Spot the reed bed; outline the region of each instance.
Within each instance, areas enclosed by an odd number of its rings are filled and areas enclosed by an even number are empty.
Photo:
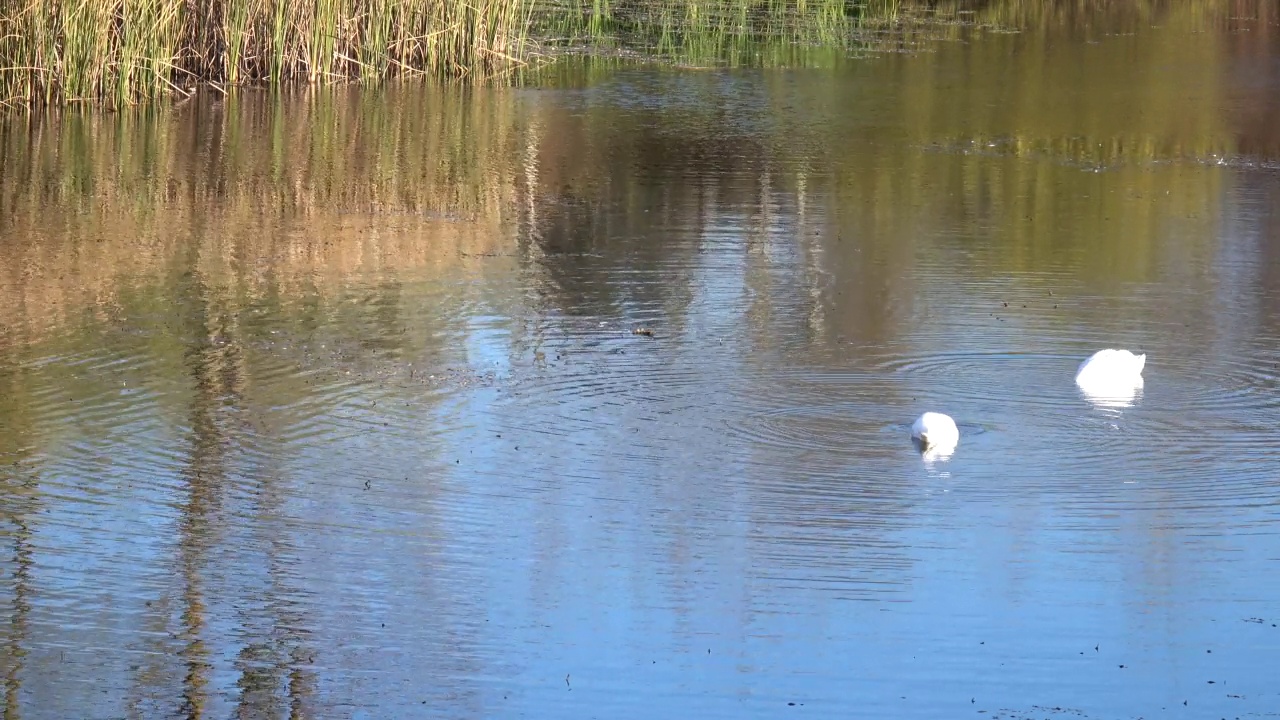
[[[716,60],[734,64],[755,53],[776,54],[774,48],[785,45],[842,47],[851,41],[857,21],[868,14],[886,12],[897,0],[869,0],[872,4],[850,0],[545,0],[535,6],[533,33],[545,42],[561,45],[637,49],[685,62]]]
[[[995,0],[0,0],[0,109],[90,102],[118,109],[166,96],[186,96],[200,83],[222,91],[227,85],[362,82],[410,76],[475,80],[503,76],[543,55],[537,48],[635,52],[689,65],[822,66],[875,45],[875,33],[889,29],[897,40],[926,24],[1003,26],[1023,30],[1085,22],[1100,13],[1138,25],[1187,4],[1209,19],[1237,13],[1240,7],[1267,5],[1257,0]]]
[[[808,194],[807,211],[850,236],[895,238],[925,235],[924,226],[991,236],[992,266],[1025,274],[1067,251],[1087,254],[1092,275],[1132,282],[1158,270],[1171,216],[1205,243],[1216,239],[1214,200],[1229,191],[1234,172],[1184,172],[1179,167],[1239,155],[1244,117],[1226,94],[1187,104],[1187,88],[1217,88],[1234,60],[1221,34],[1196,32],[1204,13],[1188,4],[1162,14],[1162,26],[1185,28],[1176,34],[1148,28],[1133,42],[1067,43],[1030,31],[1016,39],[1027,57],[1043,59],[1033,71],[1008,74],[1006,52],[964,50],[972,81],[964,93],[939,81],[968,45],[908,58],[889,57],[858,77],[858,94],[832,94],[821,73],[768,74],[749,123],[726,122],[711,101],[622,111],[606,102],[579,105],[501,88],[448,88],[430,93],[400,82],[378,89],[308,87],[280,92],[242,92],[215,103],[206,98],[124,114],[60,113],[0,124],[0,300],[0,344],[48,336],[90,308],[122,307],[132,287],[162,280],[194,252],[206,274],[249,298],[283,295],[381,269],[436,268],[441,277],[460,277],[513,255],[576,237],[637,237],[650,230],[661,205],[679,227],[724,222],[714,213]],[[681,73],[679,88],[689,97],[724,98],[726,91],[719,73]],[[566,86],[590,85],[591,63],[566,63],[557,70]],[[853,139],[835,118],[864,118],[870,112],[877,120]],[[1086,96],[1064,95],[1082,73],[1096,78]],[[672,248],[656,242],[644,246],[656,264],[668,262]],[[1124,193],[1101,192],[1115,173],[1124,173]],[[884,245],[907,261],[917,253]],[[653,167],[663,168],[663,183],[653,183]]]
[[[120,108],[165,96],[190,94],[193,84],[210,83],[220,90],[224,84],[257,83],[363,81],[402,76],[488,78],[525,62],[532,0],[0,0],[0,104],[11,107],[93,102]]]
[[[609,48],[624,45],[690,60],[748,56],[764,45],[840,45],[847,42],[858,18],[896,13],[896,0],[0,0],[0,106],[27,107],[89,102],[120,108],[166,96],[190,94],[196,84],[227,85],[368,81],[405,76],[489,78],[528,63],[535,45],[587,44]]]

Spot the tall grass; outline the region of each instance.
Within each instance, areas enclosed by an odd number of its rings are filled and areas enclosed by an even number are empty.
[[[302,81],[367,80],[397,76],[486,77],[523,63],[532,0],[0,0],[0,104],[11,107],[95,101],[117,108],[172,94],[186,94],[195,82],[225,83]]]
[[[1032,28],[1059,24],[1102,11],[1139,22],[1179,4],[1177,0],[0,0],[0,108],[93,101],[118,108],[168,95],[186,95],[197,83],[224,84],[359,81],[406,76],[485,78],[524,65],[532,42],[552,47],[638,52],[688,64],[769,65],[830,65],[836,56],[867,47],[870,28],[909,33],[915,20]],[[1222,8],[1222,0],[1183,0],[1195,7]]]
[[[547,43],[594,51],[609,50],[635,52],[691,64],[766,65],[827,64],[822,51],[874,50],[878,42],[911,43],[914,34],[924,32],[929,38],[962,26],[980,25],[1021,31],[1082,25],[1104,19],[1110,28],[1141,25],[1181,7],[1189,7],[1213,22],[1228,23],[1234,15],[1248,14],[1268,19],[1276,13],[1267,0],[988,0],[535,0],[532,34]]]
[[[536,5],[534,32],[542,39],[563,44],[650,52],[685,62],[720,61],[737,62],[762,49],[781,43],[796,45],[840,46],[849,42],[858,19],[870,11],[867,4],[853,0],[543,0]]]

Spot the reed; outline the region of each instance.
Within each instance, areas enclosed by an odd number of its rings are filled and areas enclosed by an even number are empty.
[[[1220,0],[995,0],[535,0],[532,34],[547,43],[602,50],[625,50],[690,64],[752,65],[810,65],[809,50],[844,51],[873,48],[881,31],[890,30],[896,43],[909,38],[913,32],[966,25],[995,26],[1018,30],[1061,27],[1074,23],[1085,24],[1102,16],[1119,26],[1139,25],[1185,4],[1205,16],[1225,20],[1224,11],[1239,12],[1245,6],[1263,5],[1252,0],[1230,3]]]
[[[165,96],[190,94],[194,85],[206,82],[221,91],[225,85],[374,81],[405,76],[483,79],[527,66],[532,46],[635,52],[685,64],[821,66],[874,45],[871,31],[890,28],[898,40],[923,23],[1002,25],[1024,30],[1057,26],[1104,11],[1139,25],[1179,4],[1172,0],[715,0],[73,0],[0,0],[0,108],[90,102],[121,108]],[[1212,17],[1230,4],[1220,0],[1186,0]]]
[[[841,47],[851,42],[859,19],[878,8],[886,0],[871,0],[876,6],[850,0],[543,0],[536,5],[532,32],[546,42],[576,46],[636,50],[683,62],[697,63],[711,61],[730,64],[745,64],[747,58],[778,45]]]
[[[187,95],[195,83],[231,84],[257,82],[373,80],[407,75],[483,78],[525,63],[532,0],[204,0],[0,0],[0,104],[11,108],[94,101],[117,109],[170,94]]]

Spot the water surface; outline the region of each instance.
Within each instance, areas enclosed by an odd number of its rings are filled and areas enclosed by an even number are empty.
[[[11,121],[0,130],[0,654],[7,717],[612,717],[1276,717],[1280,709],[1273,668],[1280,659],[1280,478],[1275,469],[1280,409],[1280,36],[1274,11],[1224,17],[1187,6],[1146,17],[1050,18],[1015,31],[951,27],[910,52],[875,52],[819,68],[740,69],[564,64],[542,85],[467,91],[406,87],[206,98],[161,111]],[[1107,345],[1149,353],[1143,390],[1125,402],[1093,403],[1071,383],[1078,362]],[[910,421],[925,409],[952,413],[964,434],[953,457],[926,462],[907,440]]]

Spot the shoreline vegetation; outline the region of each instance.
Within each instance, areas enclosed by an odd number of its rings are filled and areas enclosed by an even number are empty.
[[[1161,268],[1160,252],[1171,216],[1193,237],[1217,238],[1215,199],[1231,195],[1238,172],[1183,170],[1280,154],[1271,103],[1241,104],[1219,78],[1232,76],[1232,65],[1272,56],[1262,26],[1241,35],[1242,44],[1199,29],[1220,21],[1188,5],[1159,17],[1167,28],[1099,44],[1059,42],[1063,18],[1047,20],[1002,43],[941,43],[943,50],[909,59],[890,58],[858,76],[857,102],[828,107],[830,73],[790,73],[760,82],[750,126],[723,122],[709,98],[722,97],[722,79],[711,73],[677,73],[643,92],[681,86],[692,100],[620,112],[612,101],[578,105],[502,86],[422,88],[392,81],[374,93],[353,85],[305,87],[295,92],[236,92],[114,116],[95,112],[36,113],[0,124],[0,339],[0,350],[54,336],[88,316],[136,318],[138,294],[190,269],[225,297],[247,301],[301,297],[371,273],[431,275],[452,282],[513,259],[555,269],[578,242],[613,242],[653,223],[650,210],[679,228],[738,221],[737,208],[753,207],[751,238],[763,237],[777,218],[801,215],[839,237],[992,236],[990,266],[1023,275],[1085,247],[1090,275],[1113,282],[1144,281]],[[896,243],[882,246],[872,262],[849,256],[850,267],[901,266],[884,277],[907,277],[918,246]],[[565,62],[548,68],[576,86],[612,72],[614,65]],[[1032,71],[1003,73],[1013,45],[1030,58],[1046,59]],[[839,121],[843,113],[875,119],[856,140]],[[853,284],[871,304],[884,287],[875,274]],[[965,58],[971,81],[964,89],[944,81]],[[656,263],[669,258],[660,233],[644,247]],[[1118,173],[1126,193],[1100,193],[1097,183]],[[1096,94],[1073,94],[1083,74]],[[764,246],[752,239],[742,251],[753,256]],[[1127,91],[1141,94],[1129,104],[1113,101]]]
[[[167,96],[187,97],[202,84],[224,93],[226,86],[243,84],[326,83],[414,75],[449,77],[486,76],[524,61],[532,0],[0,0],[0,104],[40,106],[92,103],[121,108]]]
[[[902,0],[399,0],[0,0],[0,110],[83,105],[121,109],[165,98],[184,99],[204,87],[217,94],[242,85],[276,87],[417,78],[471,82],[502,80],[568,52],[595,52],[622,56],[683,57],[692,62],[750,57],[768,45],[836,47],[852,43],[855,29],[867,21],[895,18]]]
[[[1118,13],[1139,21],[1151,21],[1170,9],[1176,0],[738,0],[123,0],[0,0],[0,111],[85,104],[117,110],[165,98],[184,99],[204,88],[224,95],[230,87],[365,82],[414,77],[475,83],[508,79],[569,51],[652,58],[680,65],[789,64],[805,49],[820,48],[845,52],[868,47],[877,31],[924,22],[1031,28],[1062,24],[1087,13]],[[1225,17],[1259,0],[1183,0],[1204,9],[1205,16]]]

